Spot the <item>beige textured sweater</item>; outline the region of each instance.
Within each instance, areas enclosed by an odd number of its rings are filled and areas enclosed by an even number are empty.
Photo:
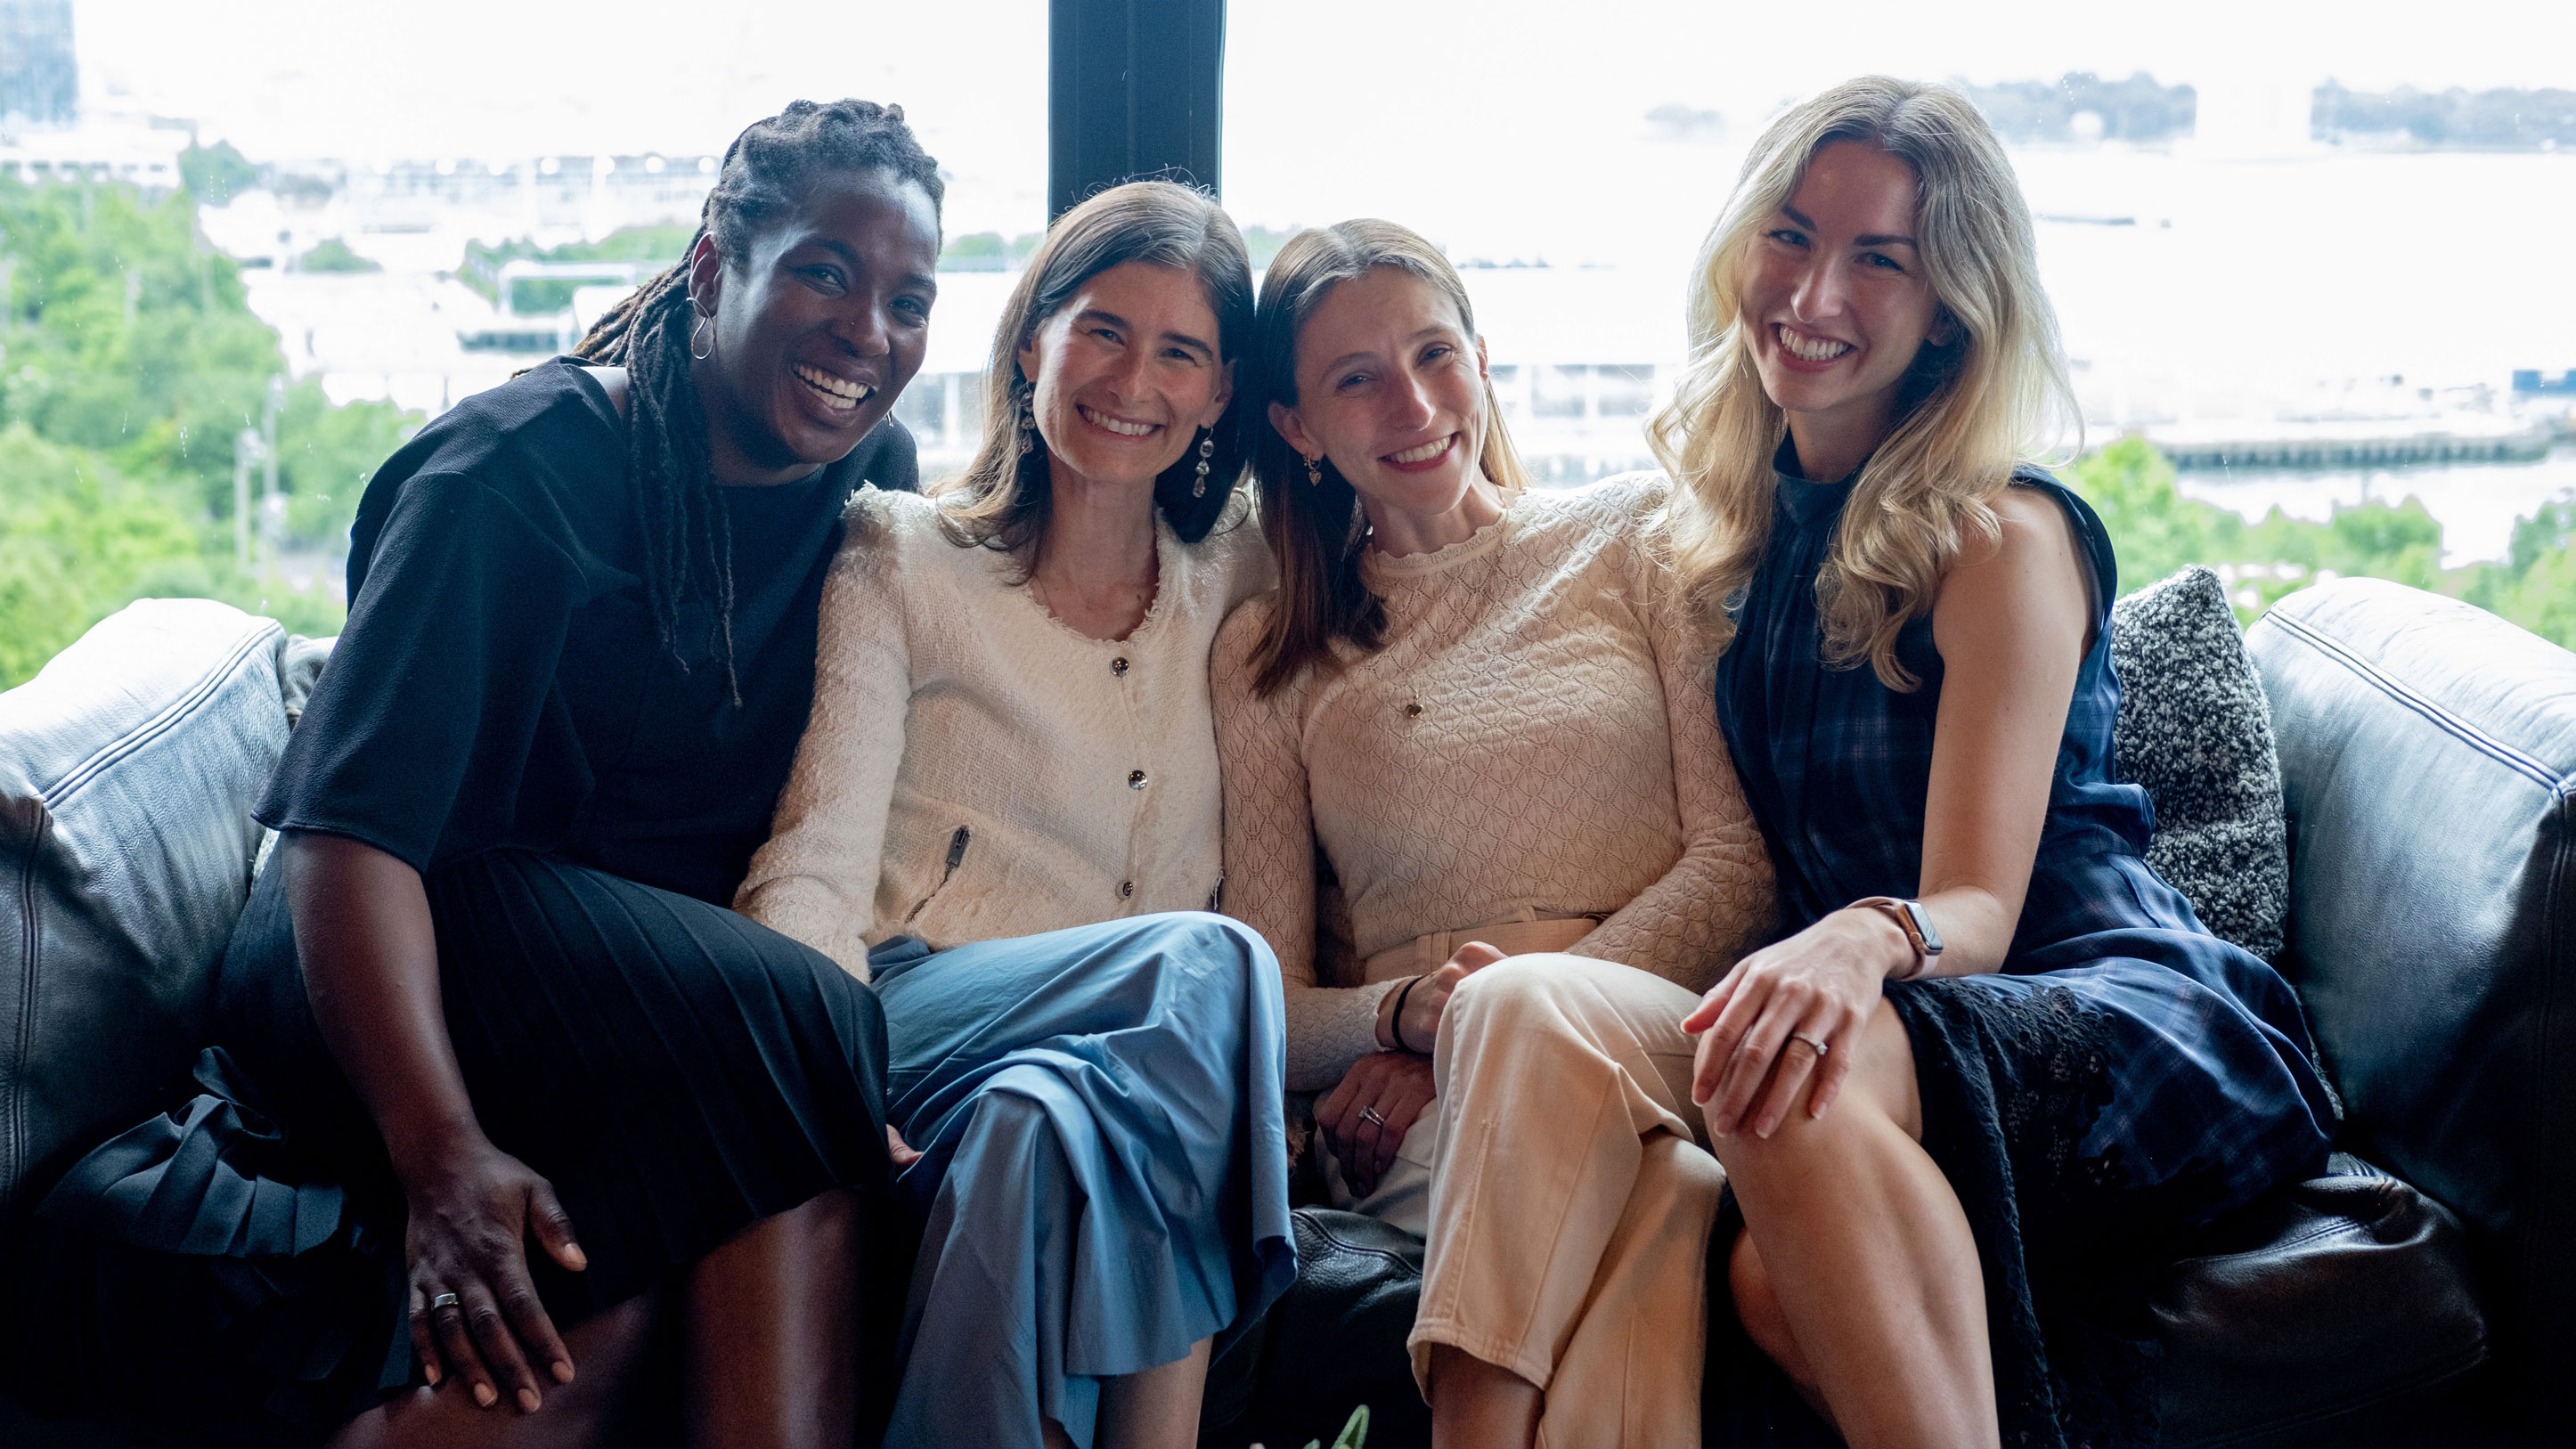
[[[1668,491],[1662,476],[1640,473],[1573,491],[1530,491],[1508,501],[1501,521],[1430,555],[1369,559],[1369,581],[1387,603],[1386,647],[1256,699],[1248,654],[1267,617],[1267,598],[1239,608],[1218,639],[1213,669],[1219,748],[1225,762],[1225,908],[1271,941],[1286,977],[1289,1088],[1322,1091],[1373,1049],[1380,999],[1398,983],[1359,986],[1350,966],[1319,982],[1317,850],[1328,860],[1346,904],[1352,953],[1358,959],[1429,933],[1485,925],[1519,914],[1607,916],[1574,949],[1703,989],[1766,933],[1773,915],[1772,869],[1715,719],[1711,669],[1674,601],[1656,523]]]
[[[1185,546],[1157,517],[1158,592],[1144,621],[1123,641],[1092,640],[1061,624],[1014,576],[1014,559],[993,549],[956,547],[940,530],[932,500],[869,488],[855,496],[822,599],[815,703],[767,843],[756,854],[735,905],[746,914],[818,949],[864,980],[867,947],[895,935],[917,936],[935,949],[1161,911],[1210,908],[1221,875],[1220,796],[1207,681],[1211,640],[1231,607],[1273,582],[1269,555],[1241,500],[1204,542]]]

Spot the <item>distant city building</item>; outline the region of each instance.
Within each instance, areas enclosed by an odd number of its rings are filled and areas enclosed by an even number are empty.
[[[79,117],[79,85],[70,0],[0,0],[0,113],[10,125],[69,126]]]

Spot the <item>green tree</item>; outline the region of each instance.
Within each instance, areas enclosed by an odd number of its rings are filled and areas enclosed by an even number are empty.
[[[652,272],[678,262],[695,234],[694,225],[672,224],[623,228],[595,242],[575,242],[544,249],[525,237],[494,244],[469,241],[456,275],[466,285],[498,304],[498,273],[509,260],[524,259],[545,262],[621,261],[639,263]],[[578,280],[522,279],[515,284],[510,309],[525,314],[557,313],[570,305]]]
[[[2067,482],[2096,509],[2113,541],[2119,579],[2125,593],[2156,581],[2189,564],[2233,560],[2240,554],[2245,525],[2234,512],[2181,496],[2172,464],[2142,438],[2130,435],[2065,469]]]
[[[99,618],[139,596],[203,595],[274,615],[302,633],[335,631],[341,611],[321,589],[300,594],[235,567],[232,516],[235,436],[260,424],[271,380],[285,369],[275,333],[248,311],[235,264],[202,244],[189,192],[150,201],[125,184],[32,187],[0,176],[0,687],[12,686]],[[311,380],[286,388],[278,418],[279,483],[287,503],[287,548],[312,570],[335,570],[362,482],[420,421],[381,402],[334,407]]]
[[[2515,524],[2505,561],[2442,568],[2442,528],[2417,498],[2338,507],[2325,523],[2291,518],[2277,509],[2250,526],[2229,510],[2182,496],[2171,464],[2141,439],[2130,436],[2066,467],[2063,477],[2099,512],[2112,538],[2123,591],[2134,591],[2191,564],[2209,565],[2231,582],[2240,617],[2248,622],[2289,593],[2336,576],[2370,576],[2453,596],[2490,610],[2562,646],[2576,647],[2576,494],[2552,502]]]
[[[382,271],[381,264],[354,251],[342,238],[332,237],[318,243],[295,260],[296,269],[308,272],[335,273],[360,273]]]
[[[257,183],[257,169],[229,141],[219,141],[210,149],[192,144],[180,154],[179,165],[183,183],[192,195],[205,204],[220,206]]]

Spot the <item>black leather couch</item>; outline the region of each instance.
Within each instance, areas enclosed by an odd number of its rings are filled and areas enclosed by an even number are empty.
[[[2163,1442],[2178,1449],[2576,1444],[2576,1437],[2576,894],[2576,656],[2470,606],[2380,581],[2346,580],[2290,596],[2250,629],[2246,643],[2269,696],[2290,821],[2291,899],[2285,974],[2301,994],[2346,1114],[2330,1175],[2290,1187],[2208,1228],[2154,1286]],[[1427,1444],[1427,1425],[1401,1347],[1419,1282],[1420,1249],[1402,1234],[1349,1213],[1300,1210],[1301,1279],[1261,1331],[1215,1367],[1204,1449],[1328,1440],[1354,1401],[1372,1404],[1371,1449]]]
[[[2292,892],[2287,974],[2303,996],[2347,1115],[2336,1169],[2215,1225],[2158,1286],[2166,1443],[2179,1446],[2565,1443],[2576,1391],[2576,992],[2576,816],[2576,658],[2476,609],[2388,584],[2351,579],[2291,596],[2247,638],[2270,697],[2291,819]],[[248,813],[319,659],[266,623],[210,603],[142,603],[98,627],[29,686],[0,697],[0,1212],[23,1213],[77,1151],[178,1091],[202,1031],[209,977],[262,841]],[[1299,1215],[1306,1272],[1287,1299],[1211,1375],[1206,1445],[1328,1441],[1356,1401],[1373,1405],[1371,1449],[1425,1442],[1427,1425],[1400,1352],[1419,1271],[1419,1246],[1369,1220],[1313,1209]],[[96,1424],[39,1424],[0,1398],[0,1444],[124,1443]]]

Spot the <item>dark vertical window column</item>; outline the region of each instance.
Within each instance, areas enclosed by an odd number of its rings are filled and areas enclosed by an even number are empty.
[[[1050,217],[1106,186],[1138,176],[1162,175],[1216,190],[1219,184],[1225,0],[1052,0],[1050,11]]]

